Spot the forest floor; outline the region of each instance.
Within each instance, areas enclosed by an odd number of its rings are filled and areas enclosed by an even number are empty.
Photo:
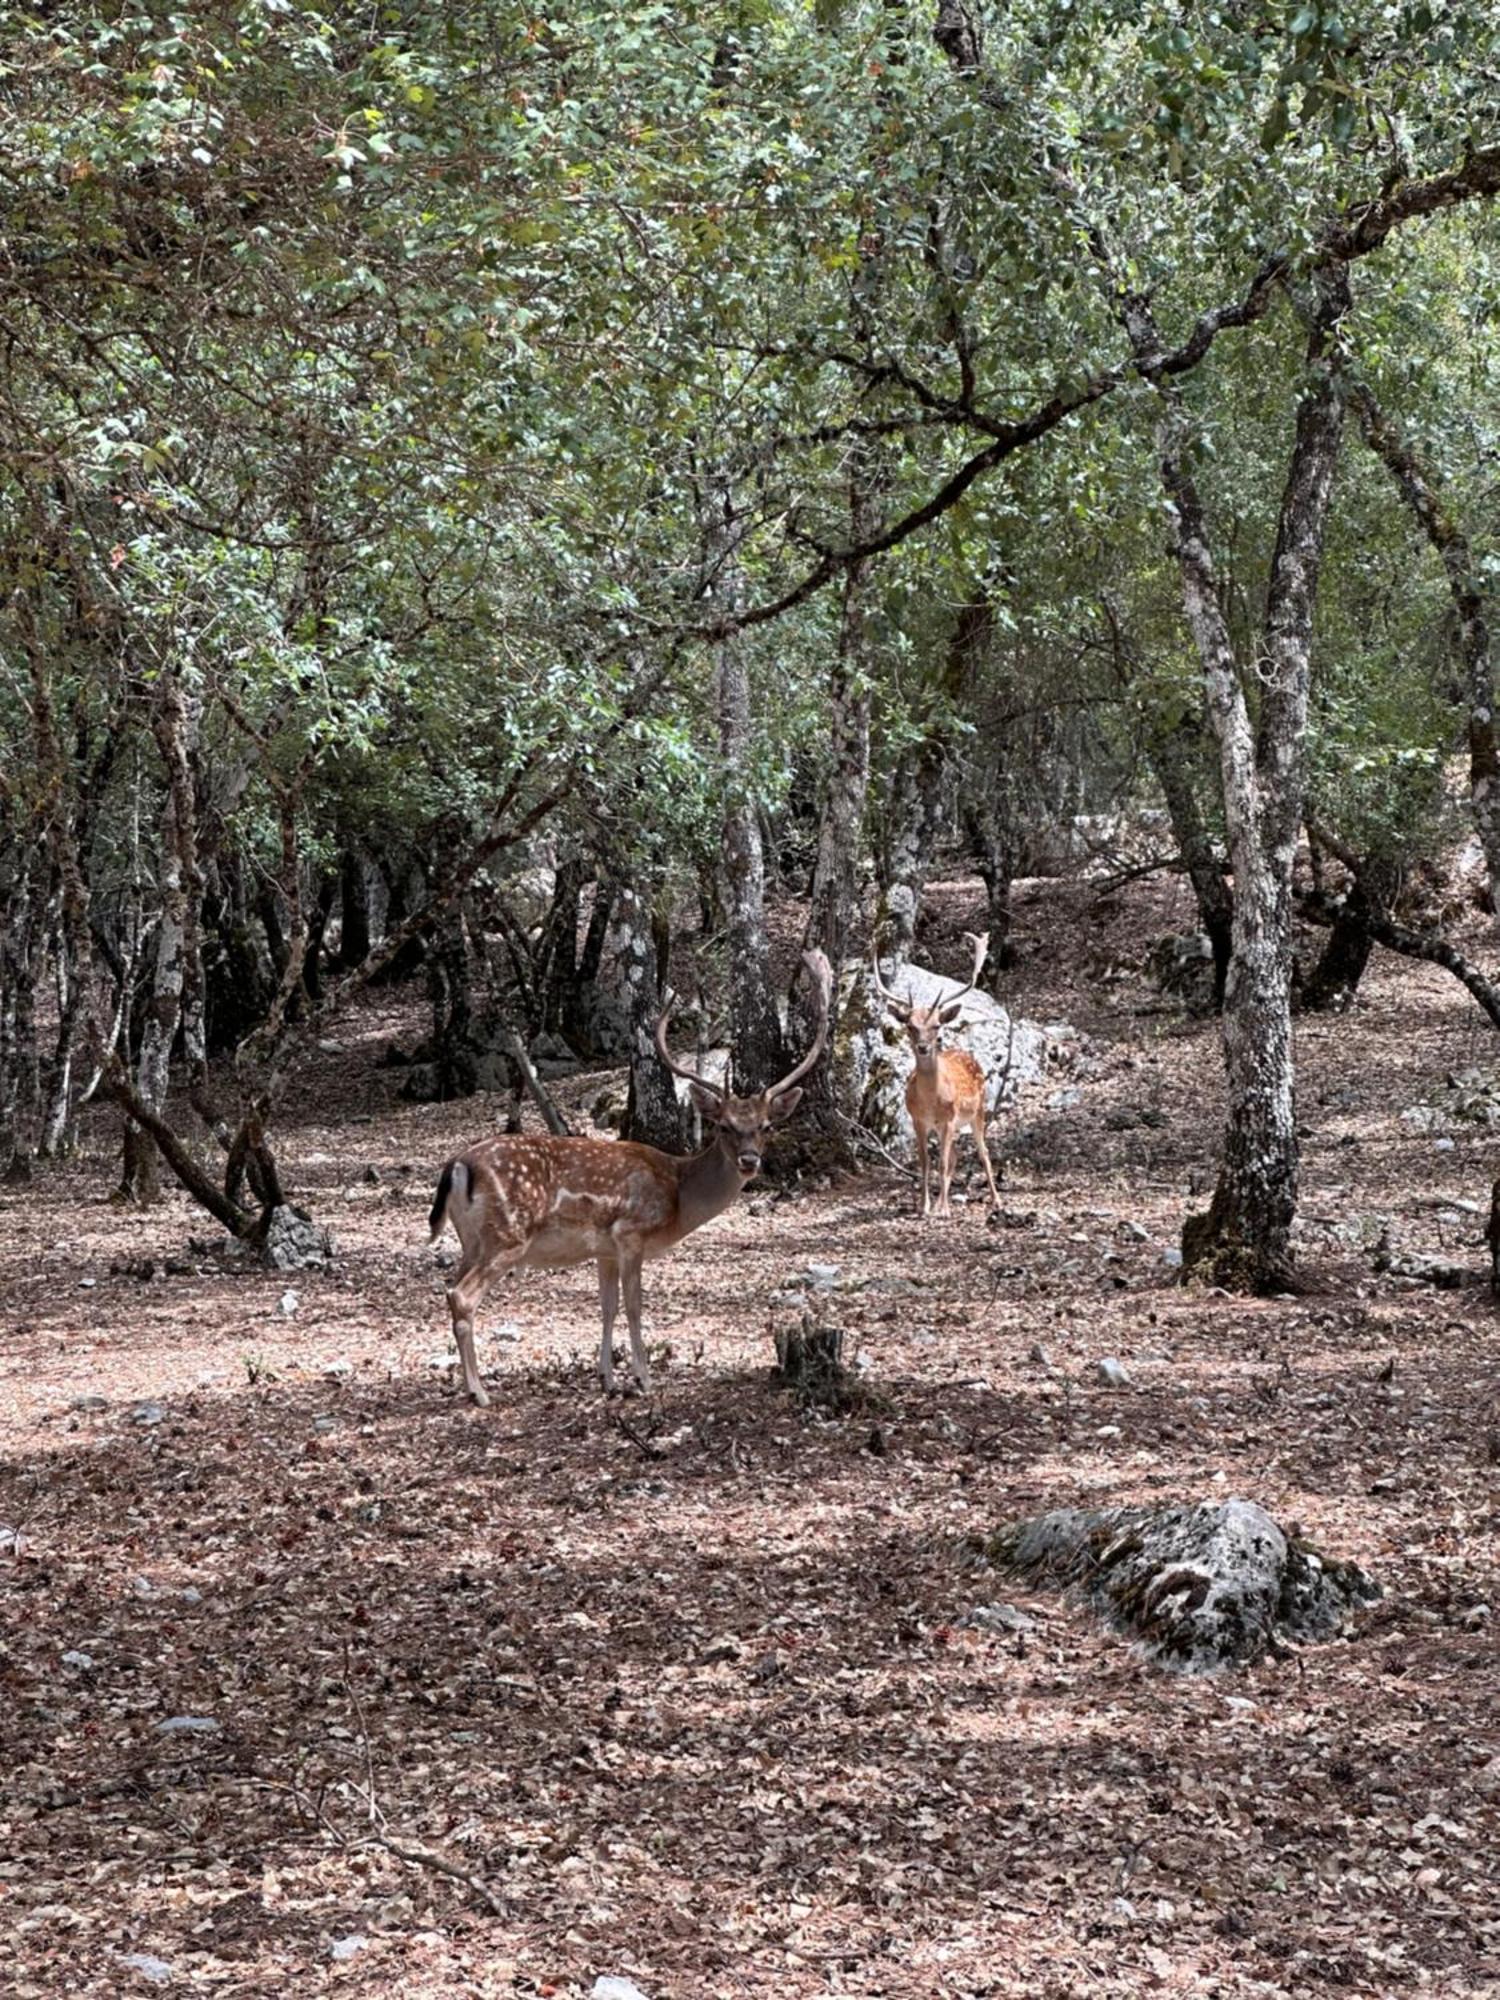
[[[1448,1116],[1448,1074],[1500,1062],[1493,1032],[1451,977],[1380,957],[1352,1014],[1299,1023],[1305,1296],[1253,1302],[1179,1287],[1165,1255],[1212,1176],[1222,1109],[1216,1028],[1162,1007],[1140,972],[1146,942],[1188,918],[1179,887],[1148,883],[1096,907],[1086,884],[1023,887],[1023,965],[1004,988],[1021,1013],[1076,1024],[1089,1056],[995,1123],[1005,1210],[987,1227],[977,1172],[952,1222],[920,1221],[911,1182],[892,1170],[786,1198],[763,1190],[647,1272],[646,1323],[661,1356],[651,1402],[604,1402],[592,1375],[598,1321],[592,1270],[526,1275],[490,1303],[480,1343],[494,1407],[459,1400],[427,1207],[441,1162],[494,1119],[494,1105],[406,1106],[377,1056],[420,1012],[390,997],[343,1024],[280,1129],[288,1181],[339,1238],[331,1275],[228,1272],[186,1245],[215,1232],[178,1197],[143,1215],[110,1205],[118,1132],[101,1112],[79,1161],[0,1198],[0,1985],[7,1994],[585,1995],[610,1974],[656,2000],[819,1996],[1479,1996],[1500,1983],[1500,1345],[1475,1214],[1497,1169],[1492,1133]],[[1346,1639],[1244,1672],[1191,1680],[1150,1667],[1082,1609],[988,1571],[974,1541],[1006,1518],[1057,1504],[1238,1494],[1373,1572],[1387,1594]],[[812,1260],[841,1266],[831,1306],[861,1352],[871,1406],[838,1419],[801,1412],[769,1378],[773,1294]],[[1387,1223],[1397,1247],[1458,1256],[1477,1279],[1457,1293],[1374,1274],[1368,1250]],[[957,966],[981,897],[961,881],[936,893],[932,955]],[[1000,1600],[1032,1615],[1029,1632],[976,1630],[964,1614]],[[1128,1388],[1099,1383],[1103,1356],[1125,1364]],[[600,1079],[577,1078],[559,1094],[586,1106]]]

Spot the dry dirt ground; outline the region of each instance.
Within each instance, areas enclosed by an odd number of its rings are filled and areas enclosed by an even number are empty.
[[[1211,1172],[1221,1111],[1215,1030],[1159,1008],[1136,970],[1145,938],[1186,918],[1175,887],[1141,887],[1115,905],[1033,884],[1014,999],[1029,1016],[1074,1020],[1094,1049],[1071,1104],[1044,1087],[995,1129],[1006,1161],[1004,1226],[987,1228],[980,1201],[925,1227],[899,1174],[743,1204],[648,1272],[647,1326],[662,1355],[652,1403],[605,1404],[591,1374],[597,1326],[591,1273],[527,1274],[488,1310],[492,1409],[458,1401],[427,1208],[442,1159],[486,1128],[493,1106],[405,1107],[373,1057],[415,1017],[391,1001],[348,1024],[281,1129],[289,1180],[339,1237],[334,1275],[225,1274],[185,1245],[208,1232],[180,1199],[139,1215],[108,1204],[116,1132],[102,1115],[76,1165],[0,1198],[0,1718],[0,1985],[7,1994],[585,1995],[608,1974],[659,2000],[753,1996],[1480,1995],[1500,1981],[1497,1321],[1483,1287],[1450,1294],[1374,1276],[1365,1248],[1389,1219],[1396,1244],[1483,1262],[1476,1220],[1439,1199],[1487,1200],[1497,1149],[1484,1129],[1455,1124],[1451,1151],[1399,1115],[1498,1050],[1472,1002],[1441,972],[1381,960],[1352,1016],[1300,1024],[1307,1296],[1255,1303],[1180,1289],[1162,1255]],[[1005,1517],[1057,1503],[1245,1493],[1375,1573],[1388,1594],[1346,1640],[1239,1675],[1188,1681],[1148,1667],[1083,1611],[987,1572],[973,1541]],[[880,1401],[837,1420],[802,1414],[768,1378],[772,1294],[812,1259],[841,1265],[834,1305]],[[978,888],[955,882],[938,895],[934,955],[958,963]],[[1031,1612],[1034,1630],[999,1634],[963,1624],[966,1611],[1000,1600]],[[1112,1354],[1132,1386],[1103,1388],[1093,1365]]]

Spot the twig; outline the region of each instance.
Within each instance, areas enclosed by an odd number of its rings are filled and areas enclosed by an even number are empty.
[[[633,1425],[625,1418],[617,1413],[611,1412],[612,1420],[616,1428],[623,1432],[644,1456],[649,1459],[658,1460],[665,1456],[664,1450],[649,1438],[643,1438]]]
[[[889,1151],[874,1133],[853,1118],[834,1107],[834,1114],[839,1122],[853,1137],[857,1143],[875,1152],[893,1168],[909,1180],[915,1180],[915,1170]]]
[[[520,1036],[514,1029],[508,1029],[503,1036],[504,1045],[518,1067],[524,1086],[541,1114],[549,1132],[555,1137],[573,1137],[571,1127],[539,1080]]]

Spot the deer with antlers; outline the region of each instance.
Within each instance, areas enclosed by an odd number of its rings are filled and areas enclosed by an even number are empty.
[[[941,1048],[942,1030],[958,1021],[964,997],[975,987],[987,953],[988,935],[965,934],[974,949],[973,969],[967,984],[948,1000],[926,1008],[900,1001],[885,987],[880,974],[878,951],[872,953],[875,986],[890,1014],[905,1027],[916,1063],[904,1097],[914,1129],[921,1168],[921,1214],[931,1214],[929,1140],[936,1131],[940,1146],[940,1181],[936,1215],[951,1216],[949,1193],[955,1137],[966,1127],[972,1132],[989,1185],[992,1205],[999,1206],[999,1194],[986,1142],[987,1083],[984,1071],[969,1051]]]
[[[772,1129],[792,1115],[803,1094],[799,1081],[817,1064],[827,1040],[832,972],[822,952],[807,952],[803,961],[816,984],[821,1014],[812,1047],[792,1071],[768,1089],[747,1097],[734,1096],[674,1061],[665,1037],[674,1002],[669,993],[655,1027],[656,1048],[667,1068],[687,1082],[693,1103],[710,1129],[707,1145],[690,1157],[674,1157],[644,1143],[507,1134],[481,1141],[445,1165],[430,1215],[433,1242],[450,1220],[462,1244],[459,1271],[447,1293],[466,1393],[480,1407],[489,1404],[475,1361],[474,1317],[487,1291],[503,1273],[521,1266],[556,1268],[596,1260],[602,1323],[598,1370],[605,1393],[613,1391],[612,1331],[622,1296],[630,1335],[632,1372],[641,1393],[649,1393],[652,1382],[641,1329],[642,1266],[730,1207],[759,1170]]]

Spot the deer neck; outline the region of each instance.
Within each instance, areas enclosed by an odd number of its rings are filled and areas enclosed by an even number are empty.
[[[736,1201],[744,1184],[737,1162],[716,1139],[704,1150],[688,1158],[681,1167],[678,1183],[678,1212],[683,1234],[689,1233],[724,1211]]]

